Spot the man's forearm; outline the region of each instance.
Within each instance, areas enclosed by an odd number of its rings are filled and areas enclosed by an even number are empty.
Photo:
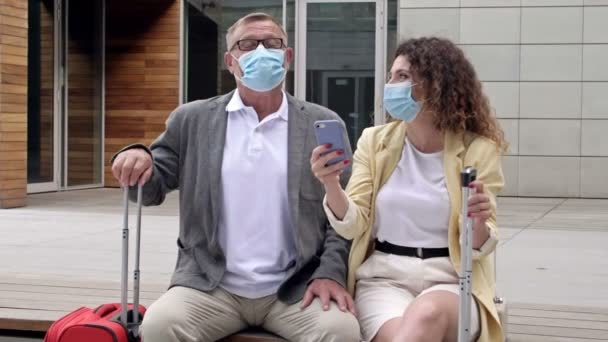
[[[320,259],[320,264],[311,279],[325,278],[334,280],[343,286],[346,286],[348,256],[350,251],[350,242],[340,237],[332,228],[328,228],[326,239],[324,245],[324,251]]]

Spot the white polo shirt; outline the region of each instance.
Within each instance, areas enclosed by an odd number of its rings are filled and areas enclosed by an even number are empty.
[[[288,146],[288,107],[285,93],[278,111],[267,116],[260,122],[255,109],[244,106],[237,89],[226,108],[228,115],[226,138],[222,166],[222,209],[219,222],[219,239],[227,260],[227,269],[220,286],[231,293],[248,298],[258,298],[274,294],[290,269],[295,265],[296,254],[295,231],[289,209],[287,182]]]

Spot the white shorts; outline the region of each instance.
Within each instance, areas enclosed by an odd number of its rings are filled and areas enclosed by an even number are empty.
[[[413,257],[394,255],[375,251],[360,267],[356,273],[357,282],[356,287],[355,302],[362,333],[363,341],[367,342],[372,340],[384,323],[394,318],[401,317],[410,303],[414,301],[418,296],[434,291],[443,290],[459,295],[459,278],[448,256],[444,257],[422,259]],[[471,300],[471,331],[474,341],[479,334],[480,330],[478,307],[475,300]]]

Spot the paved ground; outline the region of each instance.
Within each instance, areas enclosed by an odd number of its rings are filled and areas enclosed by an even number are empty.
[[[515,198],[499,198],[500,243],[497,255],[498,266],[497,283],[498,293],[510,302],[531,305],[537,310],[543,305],[576,307],[579,315],[598,315],[593,321],[608,323],[608,316],[602,311],[608,308],[608,200]],[[57,281],[77,283],[87,279],[97,283],[115,282],[119,279],[120,259],[121,193],[117,188],[30,195],[27,208],[0,210],[0,258],[1,267],[0,283],[15,289],[14,279],[31,279],[31,286],[50,284]],[[167,283],[175,263],[178,214],[176,194],[171,194],[164,206],[144,209],[142,240],[142,286],[161,291]],[[576,326],[564,333],[596,340],[608,335],[606,324],[600,326],[584,324],[585,332]],[[18,294],[2,295],[0,290],[0,310],[18,307],[24,300]],[[514,340],[529,341],[526,323],[524,318],[514,326]],[[12,340],[0,337],[0,342],[7,342]],[[40,299],[40,305],[52,305]],[[551,323],[537,323],[543,327]],[[521,312],[529,309],[519,308]]]

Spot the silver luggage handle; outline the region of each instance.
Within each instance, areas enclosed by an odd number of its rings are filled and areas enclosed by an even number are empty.
[[[128,324],[128,281],[129,229],[128,225],[129,221],[129,187],[123,187],[123,201],[124,211],[122,235],[122,256],[121,279],[121,308],[120,321],[126,328]],[[136,235],[134,275],[133,304],[133,322],[135,323],[134,334],[136,338],[138,336],[139,308],[140,276],[140,249],[141,227],[142,197],[142,186],[138,184],[137,193],[137,204]]]
[[[461,246],[461,261],[459,279],[460,290],[459,301],[458,341],[459,342],[471,342],[471,333],[470,329],[471,321],[472,279],[472,259],[473,229],[472,220],[468,215],[468,199],[471,193],[469,185],[476,180],[477,172],[475,168],[468,166],[461,172],[462,202],[460,242]]]

